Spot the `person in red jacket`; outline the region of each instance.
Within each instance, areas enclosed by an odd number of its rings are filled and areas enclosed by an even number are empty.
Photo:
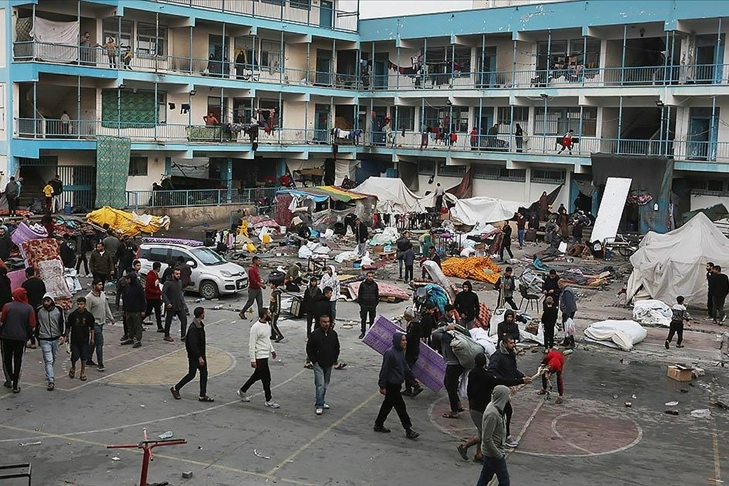
[[[246,319],[245,313],[253,304],[255,302],[258,308],[258,315],[260,315],[263,309],[263,295],[262,291],[265,286],[261,278],[259,268],[260,259],[257,255],[252,258],[252,264],[249,268],[248,273],[249,284],[248,289],[248,299],[242,310],[240,311],[239,316],[242,319]]]
[[[547,368],[542,374],[542,390],[537,393],[543,395],[547,393],[548,382],[551,374],[556,374],[557,378],[557,384],[559,396],[555,404],[559,404],[563,403],[564,385],[562,374],[565,361],[564,355],[560,351],[553,349],[546,354],[542,361],[542,365]]]
[[[152,310],[154,310],[157,326],[157,332],[164,333],[164,328],[161,322],[161,311],[162,303],[161,296],[162,292],[159,283],[159,273],[161,269],[161,262],[154,262],[152,271],[147,274],[145,284],[145,296],[147,303],[146,312],[144,313],[152,319]]]

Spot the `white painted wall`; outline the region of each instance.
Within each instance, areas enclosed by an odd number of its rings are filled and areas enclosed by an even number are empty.
[[[6,45],[7,40],[10,36],[8,35],[0,35],[0,68],[6,67]],[[6,25],[7,8],[0,8],[0,25],[4,29]]]
[[[140,190],[145,191],[152,190],[152,183],[160,181],[160,177],[165,171],[165,155],[162,153],[140,153],[134,152],[134,156],[148,157],[148,165],[147,176],[131,176],[127,178],[126,190],[129,191]]]

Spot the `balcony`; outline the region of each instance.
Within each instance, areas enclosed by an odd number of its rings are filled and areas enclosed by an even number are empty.
[[[126,191],[127,208],[136,210],[140,208],[169,207],[207,206],[218,206],[228,204],[253,204],[258,205],[261,201],[274,197],[278,188],[270,187],[263,188],[217,189],[168,190],[150,191]]]

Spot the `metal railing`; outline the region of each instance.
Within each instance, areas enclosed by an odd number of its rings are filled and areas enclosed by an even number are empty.
[[[246,204],[267,206],[279,188],[273,187],[265,187],[263,188],[216,189],[170,190],[148,190],[126,191],[127,207],[131,209],[161,207],[213,206],[232,204]]]

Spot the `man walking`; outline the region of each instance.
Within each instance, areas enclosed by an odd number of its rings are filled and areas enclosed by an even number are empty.
[[[366,333],[367,327],[367,322],[369,319],[369,327],[371,327],[375,319],[376,309],[379,302],[379,289],[378,285],[374,280],[374,273],[370,271],[366,275],[366,280],[362,282],[359,288],[357,300],[360,307],[361,329],[361,333],[358,339],[363,339]]]
[[[327,315],[322,315],[319,320],[319,327],[313,331],[307,342],[306,350],[308,359],[312,364],[314,373],[315,395],[315,411],[316,415],[321,415],[324,409],[329,409],[329,405],[327,405],[325,399],[326,393],[330,380],[332,369],[338,359],[340,351],[340,345],[336,331],[330,328],[330,317]]]
[[[89,266],[94,280],[100,280],[105,284],[114,273],[114,263],[110,251],[107,251],[104,242],[98,242],[95,249],[91,254],[89,260]]]
[[[159,280],[159,274],[161,267],[161,262],[154,262],[152,270],[147,275],[145,281],[145,297],[147,304],[145,314],[150,317],[151,321],[153,312],[156,318],[157,332],[161,333],[165,332],[161,322],[162,292]]]
[[[20,392],[19,381],[25,345],[37,324],[35,311],[28,303],[26,290],[22,287],[15,289],[12,293],[13,301],[5,304],[0,315],[0,344],[2,348],[3,365],[6,378],[5,387],[13,390],[16,394]]]
[[[306,326],[307,338],[310,336],[312,328],[312,323],[315,322],[315,316],[317,305],[323,295],[321,289],[317,286],[318,282],[315,276],[310,278],[309,286],[305,289],[302,302],[303,311],[306,315]]]
[[[146,304],[144,296],[144,287],[140,284],[136,273],[132,272],[128,272],[125,278],[127,283],[125,290],[123,301],[123,309],[128,331],[127,340],[121,344],[133,344],[133,348],[138,348],[142,346],[141,342],[143,329],[142,322],[146,308]]]
[[[480,310],[479,300],[477,294],[472,291],[472,285],[470,281],[464,281],[462,285],[462,292],[457,293],[454,303],[454,305],[461,318],[461,323],[468,331],[473,327],[474,321],[478,315]]]
[[[445,192],[440,183],[437,183],[436,186],[434,193],[436,199],[435,202],[436,209],[439,211],[443,206],[443,200]]]
[[[47,382],[47,391],[53,391],[55,387],[54,365],[58,351],[59,346],[65,342],[64,334],[65,326],[64,315],[62,309],[56,305],[54,299],[50,294],[46,294],[42,299],[42,303],[36,310],[36,316],[37,322],[36,333],[42,353],[44,363]]]
[[[499,296],[499,301],[498,306],[500,307],[508,303],[513,310],[519,309],[518,307],[513,299],[516,283],[515,277],[513,275],[513,271],[512,267],[506,267],[504,275],[499,278],[495,285],[495,289],[500,291]]]
[[[406,332],[407,344],[405,354],[406,362],[411,369],[417,361],[419,357],[422,332],[421,329],[421,322],[415,318],[415,313],[413,309],[409,308],[404,311],[403,319]],[[422,387],[406,380],[405,385],[405,389],[402,393],[402,395],[414,398],[423,391]],[[432,312],[434,306],[431,302],[426,305],[426,312]]]
[[[676,303],[672,307],[672,318],[670,324],[669,333],[665,342],[665,348],[669,349],[674,335],[678,334],[676,348],[684,348],[682,344],[683,340],[684,325],[691,319],[684,304],[684,296],[677,296]]]
[[[405,350],[407,346],[407,339],[405,333],[395,332],[392,338],[392,345],[384,354],[378,382],[380,393],[385,397],[374,424],[373,431],[383,433],[388,433],[392,431],[384,426],[385,420],[394,407],[406,433],[406,437],[413,440],[417,439],[420,434],[412,430],[412,424],[401,394],[401,389],[403,382],[408,382],[418,383],[407,364],[405,357]]]
[[[443,414],[443,418],[455,419],[460,415],[458,414],[466,410],[462,407],[458,392],[459,386],[459,379],[464,370],[451,346],[454,335],[456,329],[455,324],[448,324],[443,328],[439,329],[439,333],[441,337],[441,353],[446,365],[444,384],[448,395],[450,407],[450,411]]]
[[[16,181],[14,176],[11,176],[9,181],[5,188],[5,194],[8,205],[9,212],[9,216],[13,217],[17,216],[16,212],[18,204],[18,200],[20,189],[18,184]]]
[[[196,376],[198,369],[200,372],[200,389],[198,401],[203,402],[214,402],[214,399],[210,397],[206,394],[208,374],[206,355],[206,342],[205,327],[204,323],[205,313],[203,307],[198,307],[194,309],[194,318],[187,332],[185,343],[188,359],[188,373],[174,386],[169,389],[175,400],[181,400],[180,390]]]
[[[722,325],[726,317],[724,310],[724,306],[726,298],[729,293],[729,277],[722,273],[722,269],[720,265],[715,265],[713,268],[713,273],[710,285],[712,298],[713,318],[713,323]]]
[[[562,321],[563,327],[568,319],[574,319],[577,308],[576,297],[572,289],[568,285],[567,281],[561,278],[558,282],[560,290],[559,308],[562,314]],[[566,335],[565,340],[565,345],[570,345],[574,348],[574,336],[570,336]],[[728,283],[728,290],[729,288],[729,281]]]
[[[271,322],[271,339],[278,343],[282,341],[284,337],[278,326],[278,320],[281,310],[281,294],[282,292],[278,287],[277,283],[271,282],[272,293],[271,294],[269,304],[269,308],[272,317]]]
[[[713,271],[714,263],[712,262],[708,262],[705,267],[706,271],[707,289],[707,304],[708,318],[713,318],[713,305],[712,298],[711,279],[713,275]]]
[[[88,353],[88,365],[92,365],[94,350],[95,348],[97,360],[97,370],[101,372],[105,371],[103,351],[104,341],[104,326],[107,320],[113,325],[115,321],[109,306],[106,294],[103,290],[105,284],[100,279],[93,282],[92,290],[86,296],[86,309],[91,313],[94,318],[94,344]]]
[[[60,197],[63,191],[63,184],[60,178],[60,174],[56,174],[54,178],[48,183],[53,189],[53,193],[52,212],[59,212],[61,208],[61,201]]]
[[[399,277],[401,280],[403,277],[403,267],[404,265],[403,256],[405,252],[408,248],[412,247],[412,244],[409,238],[409,233],[405,230],[400,237],[396,241],[397,254],[396,255],[398,261]]]
[[[187,327],[187,317],[184,308],[184,299],[182,285],[180,279],[180,268],[175,268],[172,272],[172,276],[165,281],[162,290],[161,297],[165,305],[165,316],[164,341],[172,342],[175,340],[169,335],[173,317],[177,315],[181,324],[181,339],[185,339]]]
[[[499,254],[500,260],[502,262],[504,262],[504,252],[506,251],[511,259],[515,258],[511,250],[511,242],[512,230],[511,226],[508,221],[504,221],[502,228],[502,235],[503,235],[501,247]]]
[[[43,298],[46,293],[46,287],[44,282],[40,278],[36,276],[34,268],[32,266],[25,269],[26,280],[21,285],[22,288],[26,289],[29,303],[34,310],[38,309],[43,304]],[[30,342],[30,348],[34,348],[36,344],[35,341],[35,335],[31,335]]]
[[[259,314],[259,320],[251,326],[249,338],[249,350],[251,367],[255,370],[251,376],[237,392],[243,402],[250,402],[250,398],[246,394],[248,390],[256,381],[260,380],[264,389],[265,399],[265,406],[271,408],[276,409],[281,406],[272,400],[271,386],[271,376],[268,361],[270,357],[276,359],[276,353],[272,345],[270,338],[270,328],[271,314],[268,309],[263,309]]]
[[[355,222],[355,235],[357,243],[356,251],[359,256],[364,256],[366,252],[367,241],[369,236],[367,227],[361,220],[360,218],[357,218]]]
[[[481,449],[483,456],[483,467],[476,486],[487,486],[493,477],[497,476],[499,486],[509,486],[510,482],[504,450],[506,434],[504,424],[505,411],[510,404],[510,391],[506,386],[498,385],[494,389],[491,401],[483,413]]]
[[[245,312],[252,306],[255,300],[257,305],[259,316],[262,312],[263,308],[263,295],[262,290],[264,285],[260,275],[259,266],[260,259],[257,255],[252,258],[252,264],[249,268],[248,273],[249,284],[248,291],[248,300],[239,314],[239,317],[244,320],[246,319]]]

